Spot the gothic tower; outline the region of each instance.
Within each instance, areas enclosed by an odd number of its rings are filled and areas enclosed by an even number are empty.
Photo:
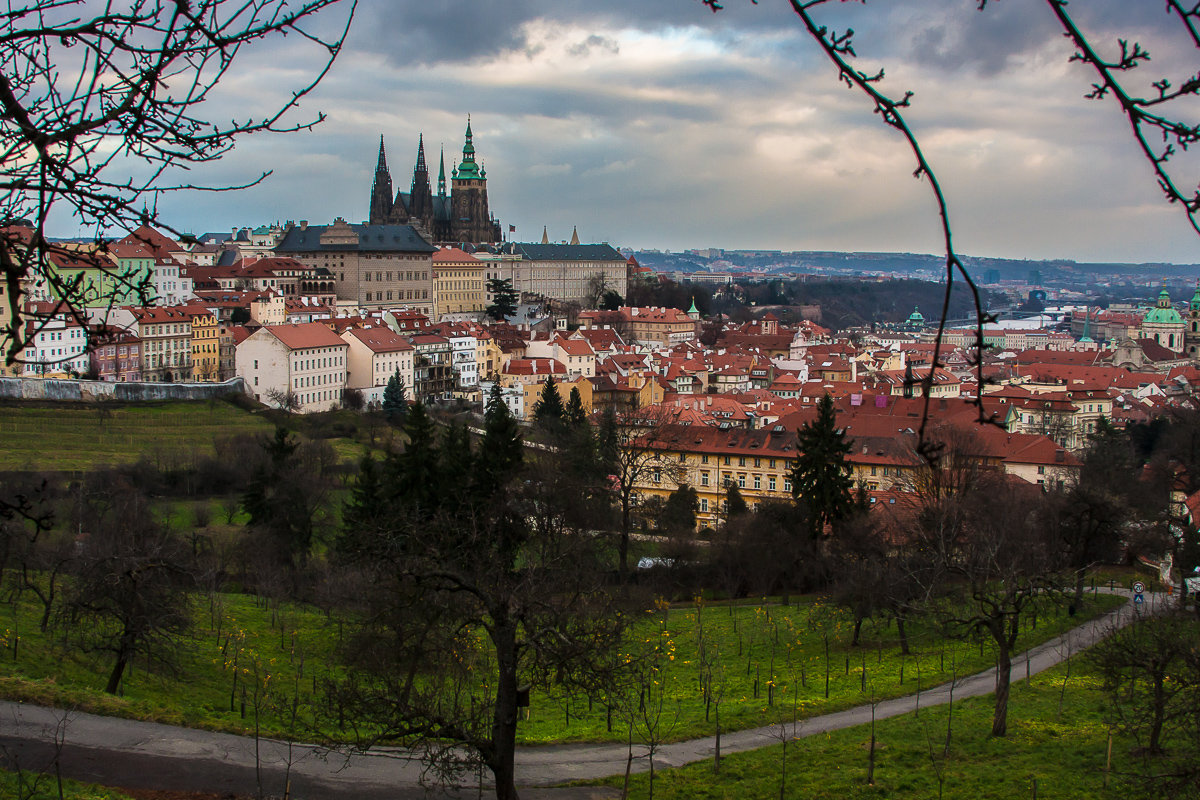
[[[498,241],[499,237],[489,213],[485,170],[476,162],[471,125],[468,117],[462,160],[452,172],[451,203],[451,240],[459,242],[481,243]]]
[[[387,165],[383,137],[381,134],[377,165],[371,193],[369,209],[369,223],[374,224],[385,224],[391,215],[393,203],[392,186],[390,174]]]
[[[409,201],[409,213],[412,221],[422,224],[428,232],[433,230],[434,209],[433,200],[423,146],[423,135],[419,135],[417,162],[414,170]]]

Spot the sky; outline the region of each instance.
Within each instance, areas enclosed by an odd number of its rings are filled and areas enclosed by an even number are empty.
[[[567,239],[576,226],[581,240],[639,249],[728,248],[942,253],[941,227],[927,182],[913,179],[914,158],[898,134],[882,124],[865,95],[845,87],[784,0],[729,0],[719,14],[692,0],[360,0],[345,50],[317,90],[303,101],[293,120],[326,115],[312,132],[248,137],[219,162],[189,175],[190,182],[235,183],[271,170],[264,183],[239,193],[189,193],[162,198],[159,209],[182,229],[199,233],[281,221],[365,221],[379,140],[384,135],[394,184],[407,190],[421,133],[433,171],[443,146],[448,170],[460,156],[468,113],[487,176],[491,211],[514,240]],[[872,0],[866,3],[829,2],[814,11],[823,25],[853,30],[857,64],[866,71],[886,70],[881,88],[895,97],[914,92],[907,116],[946,192],[958,252],[976,256],[1093,261],[1200,263],[1200,240],[1180,208],[1167,204],[1116,103],[1084,99],[1094,75],[1075,62],[1044,0],[992,0],[979,12],[977,0]],[[1197,71],[1197,50],[1159,3],[1148,0],[1074,0],[1068,8],[1103,51],[1112,54],[1118,37],[1138,40],[1153,58],[1129,76],[1140,93],[1164,75],[1177,85]],[[297,36],[245,50],[214,100],[213,117],[242,116],[277,101],[309,74],[318,55]],[[1183,187],[1196,186],[1200,163],[1191,152],[1175,164]],[[1195,122],[1200,103],[1176,111]]]

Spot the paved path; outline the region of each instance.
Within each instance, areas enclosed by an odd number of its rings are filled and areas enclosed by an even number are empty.
[[[0,701],[0,751],[27,769],[40,770],[52,761],[56,736],[65,741],[60,762],[65,776],[119,786],[230,793],[252,793],[260,780],[267,794],[282,795],[285,783],[291,783],[291,796],[300,800],[333,800],[350,796],[364,800],[424,797],[420,763],[401,750],[388,749],[348,755],[309,745],[295,745],[246,737]],[[523,798],[541,800],[609,798],[617,795],[612,790],[596,788],[555,789],[555,783],[624,774],[628,751],[624,744],[577,744],[518,749],[516,771]],[[1045,670],[1096,642],[1111,627],[1126,624],[1135,616],[1132,602],[1089,622],[1016,658],[1011,675],[1014,681]],[[875,719],[883,719],[950,700],[951,684],[943,684],[908,696],[878,703]],[[869,705],[807,719],[792,735],[803,737],[867,723],[872,718]],[[661,746],[655,757],[656,768],[678,766],[714,756],[714,737]],[[780,742],[777,725],[722,735],[722,754],[754,749]],[[955,699],[987,695],[994,690],[995,668],[956,681],[952,690]],[[644,748],[635,747],[634,772],[649,769]],[[1147,612],[1168,599],[1147,594]],[[463,798],[479,796],[475,787],[457,794]]]

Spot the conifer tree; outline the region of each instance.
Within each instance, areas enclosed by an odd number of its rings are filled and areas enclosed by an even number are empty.
[[[814,538],[822,536],[826,525],[841,520],[850,514],[855,507],[850,467],[846,460],[851,448],[842,429],[837,427],[835,407],[831,396],[826,393],[818,403],[816,419],[805,424],[797,433],[797,454],[790,475],[793,496],[798,501],[802,500],[808,505],[810,530]]]
[[[540,393],[539,398],[534,407],[534,417],[536,422],[540,427],[551,430],[560,428],[566,417],[566,411],[553,376],[548,375]]]
[[[501,321],[510,316],[514,315],[519,301],[519,296],[513,287],[511,279],[492,278],[487,281],[487,292],[493,296],[493,302],[484,310],[487,316],[496,321]]]
[[[519,427],[502,398],[500,387],[497,382],[492,387],[485,410],[484,434],[480,443],[478,466],[475,471],[477,494],[484,498],[490,497],[504,482],[523,460],[523,446]]]
[[[372,455],[368,454],[361,459],[358,473],[349,498],[344,504],[342,518],[342,532],[336,543],[336,549],[341,556],[353,559],[368,557],[376,544],[373,533],[379,527],[388,505],[387,494],[378,463]]]
[[[726,510],[727,516],[731,519],[749,512],[749,508],[746,502],[742,496],[737,483],[729,482],[726,488]]]
[[[572,387],[566,407],[565,412],[566,421],[573,427],[577,427],[588,424],[587,413],[583,405],[581,396],[578,387]]]
[[[407,441],[403,452],[393,458],[393,485],[399,500],[427,511],[432,510],[436,503],[437,455],[433,425],[423,404],[418,401],[410,408],[403,430]]]
[[[389,379],[383,395],[383,409],[389,421],[400,425],[404,424],[408,411],[408,399],[405,384],[398,367],[395,372]]]

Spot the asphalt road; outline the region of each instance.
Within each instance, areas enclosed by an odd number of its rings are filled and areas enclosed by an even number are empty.
[[[420,762],[404,750],[384,749],[361,753],[342,753],[322,748],[233,735],[0,701],[0,752],[23,769],[45,771],[52,764],[57,742],[62,741],[60,765],[63,776],[109,785],[135,788],[249,794],[261,784],[266,794],[282,796],[286,785],[295,800],[340,800],[346,798],[403,800],[426,797]],[[618,796],[617,791],[595,788],[552,788],[563,782],[624,774],[629,754],[625,744],[572,745],[519,748],[515,770],[522,797],[534,800],[592,800]],[[1085,624],[1014,659],[1013,681],[1044,671],[1097,641],[1110,627],[1127,624],[1136,613],[1131,602],[1116,611]],[[782,734],[799,738],[867,723],[871,721],[871,707],[867,705],[808,719]],[[951,684],[942,684],[908,696],[878,703],[874,718],[883,719],[950,701]],[[713,757],[716,739],[710,737],[661,746],[655,754],[655,769],[677,766]],[[723,734],[721,745],[723,755],[779,743],[781,730],[776,726]],[[952,694],[955,700],[992,693],[995,681],[995,668],[955,681]],[[645,748],[634,746],[633,771],[648,770]],[[479,797],[475,783],[451,797]],[[1147,612],[1167,598],[1147,594]]]

